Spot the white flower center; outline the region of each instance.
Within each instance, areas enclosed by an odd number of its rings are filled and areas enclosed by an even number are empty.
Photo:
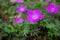
[[[52,7],[51,12],[54,12],[55,8],[53,8]]]
[[[23,8],[19,9],[22,11],[25,9]]]
[[[33,19],[37,19],[38,18],[37,15],[33,15],[32,17]]]

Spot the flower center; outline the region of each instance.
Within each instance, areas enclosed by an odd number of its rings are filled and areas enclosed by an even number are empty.
[[[23,8],[19,9],[22,11],[25,9]]]
[[[51,9],[51,12],[54,12],[55,8],[55,7]]]
[[[37,15],[33,15],[32,17],[33,19],[37,19],[38,18]]]

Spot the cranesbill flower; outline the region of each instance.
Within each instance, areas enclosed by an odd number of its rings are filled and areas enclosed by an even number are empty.
[[[32,23],[37,22],[38,22],[38,21],[43,19],[44,17],[44,15],[40,13],[42,11],[38,10],[33,10],[35,11],[30,10],[29,9],[27,18],[28,22],[34,22]],[[30,11],[30,15],[29,13]]]
[[[47,11],[52,14],[57,14],[59,10],[59,6],[57,6],[52,3],[52,5],[51,3],[48,7],[47,5]]]
[[[29,15],[34,14],[40,14],[41,12],[41,10],[37,10],[39,9],[36,10],[32,11],[34,10],[30,10],[26,13]]]
[[[22,6],[18,6],[17,10],[19,11],[17,12],[26,12],[27,9],[25,5],[24,7],[22,4]]]
[[[23,0],[16,0],[17,3],[23,3],[25,1]]]
[[[13,23],[15,25],[21,23],[23,23],[25,21],[21,18],[16,18]]]

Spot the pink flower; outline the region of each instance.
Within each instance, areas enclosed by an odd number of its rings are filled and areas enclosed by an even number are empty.
[[[19,11],[17,12],[26,12],[27,9],[26,6],[18,6],[17,10]]]
[[[52,3],[52,5],[51,3],[48,7],[47,5],[47,11],[52,14],[54,14],[58,13],[59,9],[59,6],[57,6]]]
[[[23,3],[25,1],[23,0],[16,0],[17,3]]]
[[[38,22],[38,21],[43,19],[44,17],[45,16],[40,13],[42,11],[38,10],[33,10],[35,11],[30,10],[29,9],[27,18],[28,22]]]
[[[34,14],[38,13],[36,14],[40,14],[41,12],[41,10],[37,10],[39,9],[36,10],[32,11],[34,10],[30,10],[26,13],[29,15]]]
[[[15,25],[21,23],[23,23],[24,20],[21,18],[16,18],[13,23]]]

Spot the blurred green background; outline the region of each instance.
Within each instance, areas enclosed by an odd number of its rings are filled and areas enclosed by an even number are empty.
[[[14,2],[14,0],[13,1],[7,0],[0,0],[0,40],[60,40],[60,10],[57,15],[53,15],[49,14],[46,10],[46,8],[50,3],[54,3],[55,5],[59,5],[60,7],[60,0],[51,0],[50,2],[46,2],[46,0],[26,0],[22,3],[18,3]],[[45,16],[44,20],[39,21],[38,23],[33,23],[35,24],[31,23],[28,23],[26,20],[26,16],[25,18],[26,14],[20,13],[25,16],[21,16],[24,18],[25,22],[26,23],[22,24],[21,23],[17,25],[13,25],[13,22],[15,18],[14,17],[14,16],[18,16],[19,14],[17,11],[17,6],[21,6],[19,5],[23,5],[27,6],[28,10],[31,10],[38,9],[42,10],[42,14],[46,15]]]

